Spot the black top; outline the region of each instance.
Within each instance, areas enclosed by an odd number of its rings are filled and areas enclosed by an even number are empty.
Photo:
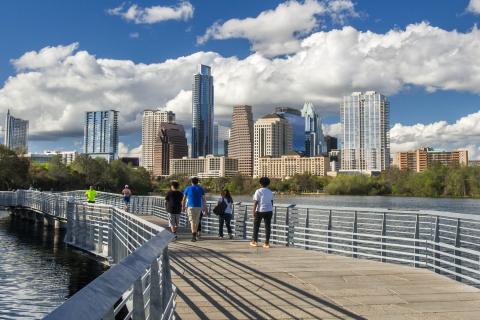
[[[183,198],[183,193],[179,191],[168,191],[165,197],[165,201],[167,201],[167,207],[166,205],[167,212],[171,213],[172,214],[180,214],[181,212],[181,202]]]

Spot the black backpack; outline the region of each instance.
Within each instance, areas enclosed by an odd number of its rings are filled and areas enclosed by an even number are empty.
[[[222,198],[222,201],[215,206],[212,211],[216,215],[222,215],[224,214],[227,207],[227,203],[226,205],[224,198]]]

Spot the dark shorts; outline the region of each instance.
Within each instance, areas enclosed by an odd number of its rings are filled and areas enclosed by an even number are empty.
[[[95,201],[88,200],[87,202],[90,203],[95,203]]]
[[[129,204],[130,202],[130,196],[124,196],[123,200],[125,204]]]

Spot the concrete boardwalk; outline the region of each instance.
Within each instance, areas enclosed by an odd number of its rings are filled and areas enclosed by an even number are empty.
[[[170,246],[172,273],[173,280],[178,289],[177,306],[177,318],[182,319],[480,319],[480,290],[460,283],[425,269],[351,258],[294,248],[274,246],[270,249],[252,248],[244,241],[217,240],[209,237],[192,244],[186,234]],[[154,217],[144,217],[150,221],[164,226],[164,221]]]

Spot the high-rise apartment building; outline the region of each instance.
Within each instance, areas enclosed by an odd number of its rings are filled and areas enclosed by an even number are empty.
[[[170,175],[170,159],[179,159],[188,156],[188,147],[184,129],[182,125],[172,123],[162,122],[159,126],[158,136],[155,143],[153,152],[154,156],[153,167],[153,176],[166,176]]]
[[[418,172],[422,172],[426,170],[431,166],[436,163],[453,168],[469,165],[468,154],[467,150],[448,151],[436,150],[430,147],[422,148],[414,151],[406,152],[398,152],[393,154],[393,161],[392,166],[399,168],[401,170],[409,170]]]
[[[291,127],[292,137],[292,149],[297,152],[304,153],[305,149],[305,132],[306,128],[305,125],[305,121],[300,110],[294,108],[286,107],[276,107],[275,110],[275,114],[281,115],[285,119],[287,120]]]
[[[146,110],[143,112],[142,129],[142,157],[141,161],[142,165],[148,172],[153,173],[154,159],[154,151],[155,143],[158,137],[161,123],[175,123],[175,114],[170,111],[160,110]]]
[[[192,89],[192,133],[191,137],[192,151],[192,157],[205,156],[213,153],[214,134],[213,130],[214,118],[214,93],[213,78],[211,75],[211,67],[204,65],[200,65],[200,72],[194,75]]]
[[[283,179],[290,178],[296,175],[303,174],[308,174],[318,176],[325,176],[329,170],[329,156],[306,157],[302,157],[298,154],[290,154],[288,155],[283,155],[280,157],[275,158],[271,157],[262,157],[258,159],[258,176],[266,176],[272,178]]]
[[[27,152],[28,146],[28,137],[29,121],[13,117],[10,113],[8,109],[5,122],[4,145],[9,149],[18,151]]]
[[[201,178],[224,177],[229,177],[238,174],[238,160],[222,156],[207,155],[206,157],[190,158],[185,157],[181,159],[171,159],[170,164],[170,175],[179,175],[188,176],[195,175]]]
[[[247,105],[233,107],[232,120],[230,134],[230,139],[228,143],[228,156],[238,160],[238,170],[240,174],[251,177],[253,173],[253,124],[252,107]]]
[[[327,135],[326,137],[325,135],[325,142],[327,150],[327,152],[331,152],[329,151],[334,150],[338,149],[338,139],[335,137]]]
[[[306,102],[303,107],[301,113],[304,118],[304,141],[305,155],[311,157],[320,155],[326,153],[327,151],[320,118],[315,111],[314,105],[310,102]]]
[[[258,159],[262,157],[279,157],[292,151],[292,131],[291,126],[287,120],[282,115],[276,114],[269,114],[262,117],[255,122],[254,129],[254,176],[259,177],[258,163]]]
[[[368,91],[364,93],[355,91],[352,95],[343,97],[343,102],[340,107],[340,114],[342,127],[341,146],[341,172],[352,172],[369,173],[382,171],[388,168],[390,163],[389,115],[389,104],[386,97],[374,91]]]
[[[112,110],[106,111],[96,111],[86,112],[84,132],[84,153],[92,157],[99,158],[103,158],[110,161],[118,158],[118,111]]]

